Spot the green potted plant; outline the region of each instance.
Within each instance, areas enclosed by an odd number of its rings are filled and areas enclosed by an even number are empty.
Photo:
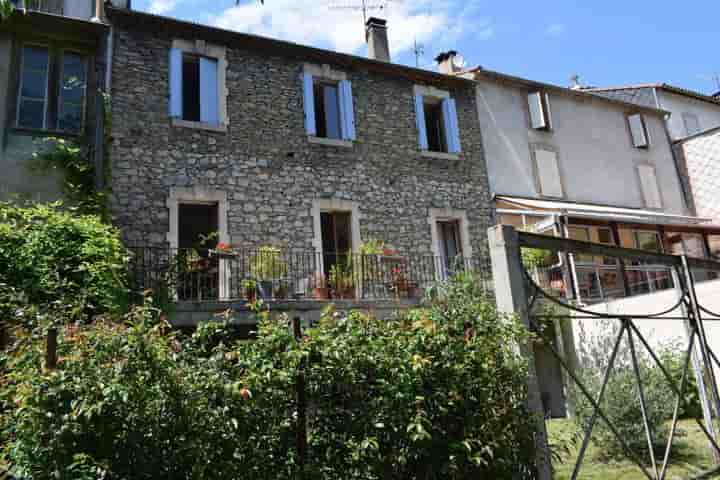
[[[351,262],[346,263],[336,263],[330,268],[329,282],[332,286],[335,297],[343,299],[350,299],[355,297],[355,281],[353,268]]]
[[[284,277],[287,273],[288,267],[287,263],[282,257],[282,253],[279,248],[270,246],[264,246],[259,248],[257,252],[251,256],[249,261],[251,274],[258,282],[258,288],[261,298],[268,299],[272,297],[273,293],[273,281]]]
[[[241,288],[245,291],[245,295],[247,300],[252,303],[256,300],[257,292],[257,284],[255,280],[250,279],[246,279],[241,282]]]

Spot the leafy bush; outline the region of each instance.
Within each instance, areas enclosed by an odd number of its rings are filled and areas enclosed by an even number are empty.
[[[631,353],[626,334],[624,333],[612,373],[608,382],[601,407],[626,444],[639,458],[649,459],[649,455],[636,378],[633,367]],[[674,401],[668,401],[670,388],[662,372],[655,364],[636,339],[636,353],[647,409],[648,420],[655,444],[654,449],[660,450],[664,448],[667,437],[666,421],[672,418]],[[589,339],[583,333],[579,343],[582,369],[578,373],[595,400],[601,388],[604,374],[618,333],[617,324],[609,321],[594,320],[603,324],[601,333]],[[605,422],[598,417],[593,432],[592,439],[606,458],[625,458],[626,454],[621,445]],[[594,408],[583,394],[578,390],[576,394],[576,419],[579,426],[585,429],[589,424]]]
[[[72,316],[80,317],[108,311],[113,312],[123,307],[125,295],[126,253],[115,229],[101,222],[98,217],[78,215],[71,211],[61,211],[59,204],[39,205],[22,207],[0,202],[0,284],[9,285],[31,305],[57,305],[68,306]]]
[[[0,398],[13,407],[2,421],[2,436],[11,440],[0,449],[20,473],[34,480],[86,480],[104,478],[224,479],[229,478],[292,479],[300,477],[296,443],[296,380],[301,365],[307,378],[308,454],[305,465],[307,478],[342,479],[405,479],[532,478],[533,423],[525,404],[525,366],[512,347],[512,341],[525,341],[524,333],[513,321],[498,316],[491,305],[477,295],[470,284],[459,282],[444,289],[445,295],[427,310],[410,312],[385,322],[355,312],[346,316],[329,311],[317,328],[308,329],[301,343],[293,338],[286,319],[262,319],[256,342],[238,342],[224,323],[207,323],[188,338],[167,331],[156,310],[147,307],[136,310],[125,325],[104,323],[62,330],[58,370],[49,373],[40,369],[42,329],[17,339],[13,356],[0,358],[5,370]]]

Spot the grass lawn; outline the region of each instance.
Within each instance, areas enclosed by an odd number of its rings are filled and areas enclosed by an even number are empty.
[[[713,468],[713,462],[705,435],[694,420],[684,420],[679,422],[669,469],[666,479],[687,479],[698,473]],[[606,463],[599,460],[599,450],[591,441],[581,468],[579,478],[592,480],[609,479],[634,480],[647,479],[641,470],[630,460]],[[571,478],[578,450],[582,439],[581,435],[575,447],[569,456],[564,457],[562,463],[555,462],[555,480],[565,480]],[[570,438],[576,427],[572,420],[560,419],[547,422],[550,441],[563,437]],[[720,478],[720,474],[707,478]],[[662,457],[657,461],[662,464]],[[648,472],[654,473],[647,466]]]

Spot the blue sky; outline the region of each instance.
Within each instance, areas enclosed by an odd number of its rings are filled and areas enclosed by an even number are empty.
[[[469,66],[481,65],[489,69],[566,86],[572,74],[579,74],[584,85],[607,86],[635,83],[664,82],[707,93],[719,90],[712,77],[720,72],[720,30],[718,23],[720,4],[717,0],[699,0],[667,3],[647,0],[606,0],[602,2],[571,0],[530,1],[496,0],[366,0],[368,5],[385,7],[371,10],[370,14],[387,18],[394,62],[414,65],[413,43],[416,39],[426,50],[420,64],[424,68],[434,68],[432,58],[441,51],[453,48],[461,53]],[[361,11],[355,7],[363,0],[265,0],[264,6],[257,0],[242,0],[238,6],[231,0],[134,0],[132,7],[164,15],[361,55],[366,54]]]

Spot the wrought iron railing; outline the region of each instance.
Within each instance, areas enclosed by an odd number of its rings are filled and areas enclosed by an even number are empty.
[[[130,280],[132,289],[137,292],[152,290],[155,295],[166,296],[169,301],[183,302],[251,300],[255,298],[274,300],[396,299],[401,298],[420,299],[434,282],[448,278],[462,271],[473,272],[483,279],[483,286],[488,290],[490,282],[489,270],[484,259],[459,257],[451,259],[419,254],[371,255],[300,250],[254,249],[210,250],[143,247],[131,247]]]

